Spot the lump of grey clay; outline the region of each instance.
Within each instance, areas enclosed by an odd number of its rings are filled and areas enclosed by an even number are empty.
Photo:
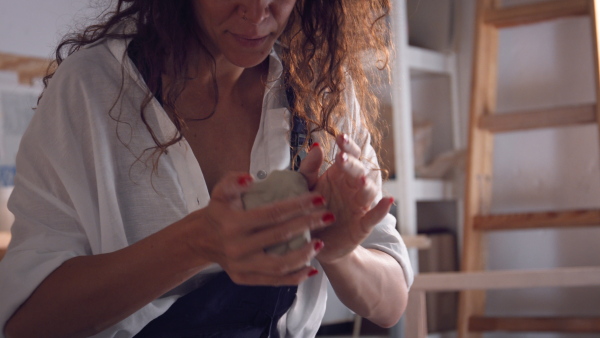
[[[245,209],[248,210],[259,207],[264,205],[298,196],[309,191],[306,180],[303,175],[297,172],[289,170],[278,170],[271,173],[265,180],[256,182],[251,186],[247,192],[243,194],[242,199]],[[282,256],[289,251],[299,249],[311,240],[310,231],[305,231],[303,234],[293,238],[289,242],[282,243],[265,248],[265,252]]]

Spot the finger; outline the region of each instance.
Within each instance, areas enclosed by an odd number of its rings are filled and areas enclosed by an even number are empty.
[[[363,216],[361,220],[361,226],[364,232],[369,234],[377,224],[382,221],[385,216],[389,213],[390,208],[393,203],[394,199],[391,197],[387,197],[381,199],[378,204]]]
[[[227,271],[237,274],[251,276],[257,276],[264,275],[276,278],[293,274],[310,266],[310,262],[324,246],[322,240],[314,239],[296,250],[291,250],[282,255],[277,255],[271,254],[261,251],[261,253],[250,256],[244,259],[238,260],[227,266]]]
[[[230,274],[230,278],[237,284],[246,285],[258,285],[281,286],[291,286],[298,285],[307,279],[318,274],[318,270],[311,266],[307,266],[297,271],[281,276],[275,276],[258,273],[246,273]]]
[[[362,176],[357,184],[358,188],[359,188],[354,197],[352,201],[353,201],[354,205],[360,206],[365,209],[365,212],[370,208],[378,193],[377,185],[370,179],[364,176]]]
[[[277,202],[246,211],[245,217],[247,222],[247,228],[256,231],[270,227],[276,224],[284,222],[294,218],[306,215],[321,209],[325,206],[326,201],[319,193],[307,193],[300,196]]]
[[[360,147],[352,140],[350,138],[347,134],[344,133],[339,135],[336,138],[336,143],[338,146],[341,152],[345,152],[356,158],[360,158],[362,152]]]
[[[228,203],[235,200],[239,201],[241,207],[241,195],[248,190],[253,181],[252,176],[246,173],[232,172],[225,175],[215,186],[211,195],[211,199],[222,201]]]
[[[308,185],[309,189],[312,190],[316,184],[318,180],[319,174],[320,169],[324,159],[324,155],[319,143],[314,142],[312,146],[306,157],[302,161],[300,167],[298,171],[306,178]]]
[[[224,243],[220,248],[224,255],[235,264],[235,262],[249,259],[248,257],[259,254],[264,254],[266,248],[288,242],[300,236],[303,236],[305,232],[323,228],[332,224],[336,221],[334,214],[325,210],[320,210],[314,213],[300,217],[281,223],[262,228],[253,232],[244,232],[248,227],[245,223],[243,229],[238,229],[234,234],[243,233],[243,236],[238,236],[234,240]],[[236,270],[244,270],[243,265]]]
[[[274,276],[274,277],[287,275],[298,271],[310,265],[310,262],[324,246],[323,241],[316,239],[314,239],[298,249],[288,251],[282,255],[277,255],[264,252],[259,255],[254,255],[253,259],[249,264],[245,262],[245,266],[241,266],[246,272],[261,273]],[[245,269],[244,268],[249,266],[253,266],[253,268]]]
[[[287,242],[298,236],[302,236],[305,231],[311,231],[324,228],[336,222],[334,214],[328,211],[322,211],[320,212],[297,218],[279,225],[271,227],[262,231],[253,234],[246,239],[249,246],[264,248]]]
[[[340,152],[336,156],[336,160],[335,165],[338,166],[339,170],[343,171],[344,175],[339,177],[343,177],[350,188],[357,188],[364,184],[363,176],[366,180],[366,170],[362,164],[357,158],[349,156],[345,153]]]

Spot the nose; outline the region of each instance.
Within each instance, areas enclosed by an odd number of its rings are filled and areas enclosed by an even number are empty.
[[[269,8],[273,0],[248,0],[246,1],[241,1],[240,9],[242,13],[242,17],[246,20],[254,24],[258,24],[265,20],[270,14],[270,10]]]

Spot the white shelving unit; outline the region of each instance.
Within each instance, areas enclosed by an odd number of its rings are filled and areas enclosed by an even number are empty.
[[[391,100],[393,112],[391,128],[394,136],[395,178],[384,182],[384,191],[394,197],[397,202],[397,209],[398,229],[402,235],[417,235],[417,203],[424,201],[449,201],[458,199],[459,191],[454,179],[421,179],[415,177],[413,146],[413,115],[413,104],[411,94],[412,80],[424,77],[446,77],[449,87],[449,98],[452,124],[447,127],[451,129],[452,137],[452,149],[460,149],[460,130],[458,102],[456,63],[456,57],[453,51],[441,52],[408,45],[408,32],[407,7],[406,0],[395,0],[392,21],[396,50],[396,58],[393,65],[392,74],[393,80]],[[412,250],[413,261],[417,267],[416,253]],[[434,128],[434,138],[436,133]]]
[[[457,226],[456,231],[460,239],[462,212],[462,205],[460,201],[461,189],[458,179],[422,179],[415,176],[415,168],[413,138],[413,113],[418,102],[413,102],[413,98],[423,99],[423,95],[414,95],[413,90],[418,81],[443,78],[446,86],[444,102],[448,102],[448,110],[450,116],[443,117],[448,123],[442,126],[448,134],[449,151],[462,148],[460,135],[461,125],[460,121],[457,73],[457,57],[453,50],[441,52],[409,45],[408,31],[407,0],[395,0],[391,20],[396,51],[396,58],[393,63],[391,96],[392,112],[391,128],[393,135],[395,178],[384,183],[384,192],[394,197],[397,202],[396,216],[398,221],[398,231],[405,236],[413,236],[418,234],[417,206],[422,202],[455,202],[456,218],[450,221]],[[418,258],[416,249],[409,249],[415,273],[418,273]],[[391,330],[391,337],[403,337],[402,323]],[[433,137],[439,136],[440,126],[434,124]],[[429,335],[433,337],[451,337],[453,333]],[[437,112],[434,114],[447,114],[446,112]],[[430,95],[435,100],[437,95]]]
[[[394,148],[402,150],[395,150],[397,177],[406,176],[404,180],[401,178],[384,182],[384,190],[389,193],[397,200],[413,204],[417,201],[438,200],[445,200],[454,199],[456,191],[454,182],[450,180],[424,179],[415,178],[413,155],[412,126],[412,110],[410,86],[411,77],[435,75],[442,75],[450,77],[450,82],[454,82],[456,77],[456,60],[454,54],[437,52],[418,47],[408,46],[406,42],[397,41],[397,50],[398,56],[395,62],[395,69],[393,73],[394,81],[392,101],[393,109],[393,120]],[[412,229],[416,229],[416,218],[400,218],[400,214],[405,215],[407,213],[398,211],[399,224],[405,224],[409,229],[400,227],[401,234],[415,235]],[[452,93],[453,113],[458,114],[458,94],[454,84]],[[458,135],[458,118],[453,118],[457,123],[452,126],[454,135]],[[411,207],[407,206],[398,210],[411,210]],[[454,142],[457,149],[459,140],[455,138]],[[412,162],[411,168],[399,169],[408,166]],[[402,186],[411,188],[405,190]],[[404,4],[404,0],[397,0]],[[397,40],[404,39],[397,36]]]

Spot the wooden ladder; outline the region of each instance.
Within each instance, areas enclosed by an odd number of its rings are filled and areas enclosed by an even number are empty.
[[[599,52],[600,40],[600,27],[597,21],[600,14],[600,0],[559,0],[502,8],[497,0],[477,0],[473,72],[469,134],[469,148],[466,183],[462,267],[462,272],[472,272],[484,270],[486,265],[486,238],[489,231],[546,228],[564,228],[590,226],[600,226],[600,209],[496,215],[490,215],[493,156],[493,137],[495,133],[511,131],[592,123],[600,124],[600,105],[586,105],[495,115],[497,82],[498,33],[501,28],[530,24],[572,16],[589,16],[592,22],[596,89],[596,99],[600,98]],[[600,332],[600,318],[494,318],[484,317],[485,291],[461,291],[458,326],[459,337],[480,337],[483,331],[556,331],[556,324],[570,332]]]

